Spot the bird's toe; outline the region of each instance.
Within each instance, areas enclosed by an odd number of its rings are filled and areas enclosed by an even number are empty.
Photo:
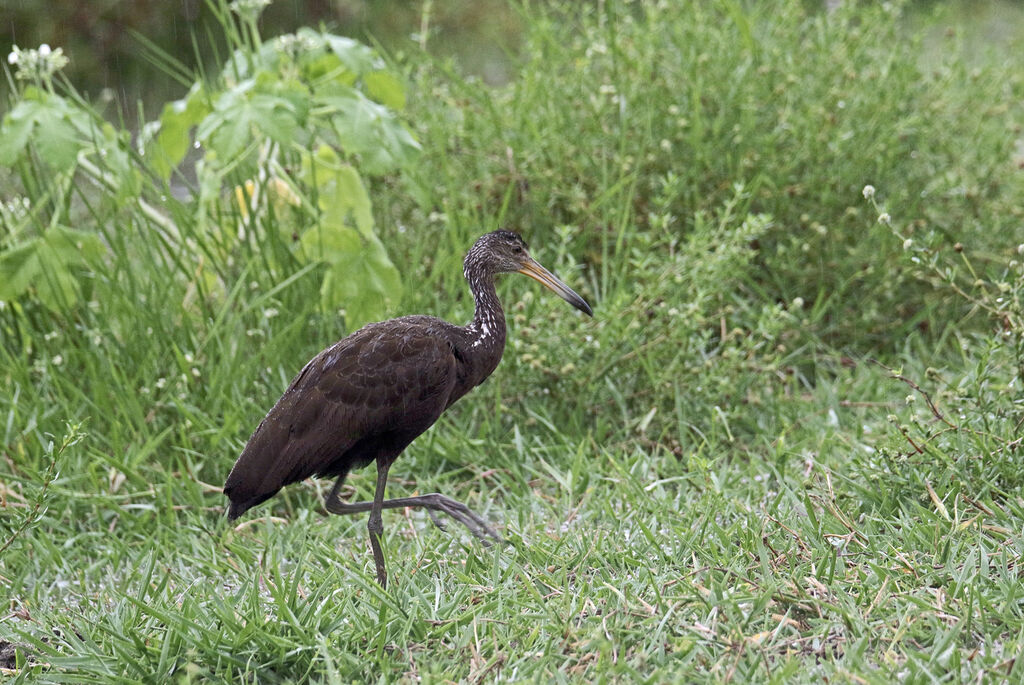
[[[427,512],[433,524],[438,528],[443,531],[447,531],[447,526],[440,518],[433,509],[428,508]]]

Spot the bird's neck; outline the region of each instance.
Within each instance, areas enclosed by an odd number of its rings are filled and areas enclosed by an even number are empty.
[[[470,337],[471,349],[483,348],[497,351],[499,355],[503,349],[506,335],[506,327],[504,313],[496,292],[493,275],[466,268],[465,274],[475,301],[475,311],[473,319],[467,327]]]

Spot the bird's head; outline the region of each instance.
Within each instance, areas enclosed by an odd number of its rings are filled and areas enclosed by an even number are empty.
[[[588,315],[593,316],[592,309],[584,299],[530,256],[527,244],[518,233],[506,230],[499,230],[484,235],[478,239],[467,255],[465,264],[466,276],[470,278],[471,268],[477,268],[489,274],[518,272],[526,275],[538,281],[567,301],[573,306]]]

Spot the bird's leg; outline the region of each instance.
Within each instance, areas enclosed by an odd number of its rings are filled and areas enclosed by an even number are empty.
[[[506,542],[489,525],[484,519],[460,502],[438,493],[433,493],[419,496],[389,499],[380,502],[380,509],[389,509],[407,507],[425,507],[433,522],[441,529],[445,528],[434,512],[444,513],[464,525],[485,544],[489,544],[488,536],[499,542]],[[325,507],[331,513],[341,515],[360,513],[372,510],[376,502],[358,502],[350,503],[341,501],[337,495],[344,479],[339,478],[325,499]],[[382,493],[379,479],[378,481],[378,493]]]
[[[380,457],[377,461],[378,474],[375,494],[367,526],[376,567],[377,579],[382,588],[386,588],[387,578],[384,555],[381,548],[380,539],[383,529],[381,512],[383,507],[385,489],[388,471],[392,460]]]
[[[383,531],[381,512],[383,508],[395,508],[389,505],[390,500],[383,500],[384,491],[388,472],[391,462],[378,460],[378,475],[374,501],[348,503],[339,499],[338,495],[346,476],[339,477],[328,494],[325,498],[325,507],[329,513],[340,515],[348,515],[371,511],[367,526],[369,532],[370,542],[375,562],[378,582],[385,588],[387,579],[385,561],[380,542],[380,537]]]

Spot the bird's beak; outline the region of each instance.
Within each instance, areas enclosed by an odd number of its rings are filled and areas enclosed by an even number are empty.
[[[593,313],[588,303],[579,295],[553,274],[530,257],[518,271],[536,280],[557,294],[577,309],[592,317]]]

